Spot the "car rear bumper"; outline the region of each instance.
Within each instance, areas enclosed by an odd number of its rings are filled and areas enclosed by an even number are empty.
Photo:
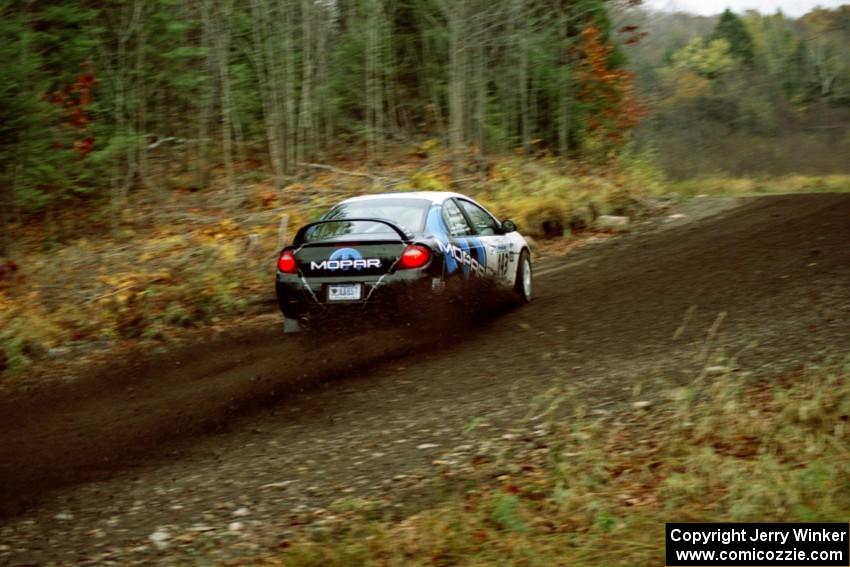
[[[379,309],[391,313],[399,312],[413,305],[420,305],[434,295],[440,295],[444,287],[442,278],[435,277],[424,270],[407,270],[381,276],[354,278],[338,277],[306,278],[296,275],[278,273],[276,283],[276,291],[279,306],[285,317],[292,319],[300,319],[320,317],[324,315],[333,317],[360,313]],[[336,284],[356,284],[361,286],[360,299],[353,301],[333,301],[329,299],[328,287]]]

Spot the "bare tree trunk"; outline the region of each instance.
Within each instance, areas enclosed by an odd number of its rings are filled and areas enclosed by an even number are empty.
[[[298,162],[304,161],[305,154],[311,152],[314,145],[314,121],[313,98],[314,65],[313,56],[313,11],[312,0],[301,0],[302,22],[302,62],[301,95],[298,120],[299,143],[297,155]]]
[[[383,75],[385,62],[384,51],[385,33],[384,0],[375,0],[375,33],[373,46],[375,55],[374,61],[375,65],[374,72],[375,72],[374,115],[375,119],[374,128],[377,144],[376,150],[379,156],[383,154],[385,137],[385,107],[384,103],[385,97],[384,92],[385,88]]]
[[[200,100],[198,111],[198,135],[197,154],[194,161],[195,175],[194,183],[199,188],[204,188],[208,184],[210,140],[210,120],[212,115],[213,99],[213,40],[213,33],[212,16],[207,2],[202,2],[201,7],[203,26],[201,44],[208,52],[204,63],[205,67],[205,80],[201,87]]]
[[[398,83],[395,79],[395,70],[397,66],[396,54],[394,49],[385,47],[383,51],[384,55],[383,76],[383,87],[385,103],[385,110],[386,130],[396,135],[401,131],[400,116],[401,99],[398,87]],[[392,41],[392,23],[396,17],[394,13],[386,14],[383,19],[385,27],[384,32],[384,44]],[[387,10],[393,10],[394,3],[387,3]]]
[[[809,41],[807,45],[809,54],[812,61],[821,97],[826,98],[832,95],[833,85],[837,77],[836,70],[832,68],[830,58],[827,49],[823,43],[818,41]]]
[[[233,151],[233,105],[230,78],[229,57],[231,36],[231,20],[233,4],[233,0],[222,0],[215,37],[216,54],[219,76],[221,95],[221,121],[223,158],[225,167],[227,188],[231,191],[235,189]]]
[[[515,73],[505,71],[501,82],[502,98],[501,96],[504,135],[506,136],[509,145],[512,149],[519,138],[517,126],[517,86],[518,82],[515,78]],[[514,68],[515,54],[515,39],[517,26],[515,8],[516,4],[515,0],[508,0],[504,13],[506,30],[502,46],[505,52],[504,56],[505,60],[511,62],[510,69]]]
[[[567,31],[570,20],[569,12],[564,12],[559,19],[559,36],[561,48],[563,52],[560,57],[561,63],[559,71],[559,87],[560,95],[558,99],[559,106],[558,119],[558,145],[562,163],[566,163],[570,148],[569,139],[571,124],[572,80],[571,50],[568,41]]]
[[[422,91],[421,93],[423,100],[427,100],[425,112],[426,111],[426,120],[433,120],[433,126],[428,126],[427,129],[439,136],[445,144],[448,140],[448,131],[442,109],[440,94],[439,81],[429,73],[422,83]],[[423,41],[423,61],[431,61],[435,59],[433,47],[431,41]]]
[[[11,208],[11,200],[4,195],[0,202],[0,223],[2,223],[3,229],[3,237],[1,242],[0,240],[0,257],[10,258],[11,256],[12,241],[11,220],[11,216],[10,212]]]
[[[117,152],[111,161],[112,177],[110,181],[111,190],[110,195],[110,224],[113,235],[117,234],[119,223],[119,204],[126,192],[121,181],[122,173],[120,156]],[[127,134],[124,119],[124,84],[123,73],[120,69],[122,61],[122,47],[119,42],[118,59],[114,75],[115,97],[114,115],[115,125],[115,134],[119,139]]]
[[[517,87],[520,101],[520,135],[524,155],[528,157],[530,150],[530,132],[528,66],[528,28],[527,19],[524,14],[525,0],[514,0],[515,20],[522,22],[518,30],[518,37],[516,41],[518,62],[518,83]]]
[[[486,74],[487,58],[485,27],[487,22],[483,18],[479,18],[480,26],[478,30],[474,76],[475,76],[476,97],[475,102],[475,137],[480,157],[486,153],[486,136],[488,91],[487,87],[488,83]]]
[[[294,6],[291,0],[281,0],[281,8],[284,12],[281,21],[282,27],[278,36],[283,38],[283,57],[284,64],[281,71],[280,84],[283,94],[283,121],[285,135],[286,161],[286,171],[293,171],[298,161],[296,157],[297,137],[295,120],[296,116],[295,74],[295,58],[292,38],[295,31],[293,14]]]
[[[147,141],[145,137],[147,121],[147,114],[148,98],[145,80],[141,80],[135,85],[134,92],[137,103],[134,129],[138,137],[138,143],[134,145],[137,152],[137,168],[139,181],[147,196],[150,187],[148,183],[148,158]],[[135,48],[136,50],[135,77],[144,77],[145,53],[146,47],[144,22],[137,27]],[[136,5],[139,5],[139,17],[144,18],[144,0],[136,0]]]
[[[280,112],[278,105],[279,97],[275,96],[275,73],[271,70],[276,64],[274,54],[268,55],[267,52],[271,37],[267,23],[270,18],[268,3],[264,0],[252,0],[252,31],[254,44],[253,57],[260,89],[260,95],[270,163],[273,169],[276,188],[282,187],[284,174],[283,151],[278,120]]]
[[[571,109],[570,111],[571,94],[569,88],[569,82],[562,87],[561,94],[559,98],[560,107],[559,112],[559,153],[564,160],[566,159],[570,150],[569,137],[569,133],[571,125],[570,117]]]
[[[317,83],[321,89],[319,97],[320,104],[318,124],[316,124],[318,149],[326,151],[333,138],[333,121],[331,99],[329,95],[329,83],[330,75],[328,69],[328,63],[330,59],[330,54],[328,48],[328,37],[331,32],[333,23],[330,17],[329,11],[326,7],[321,10],[322,18],[318,26],[317,63]],[[323,132],[323,139],[319,139],[318,132]]]
[[[101,65],[108,70],[106,74],[110,79],[106,84],[111,88],[113,101],[112,118],[114,125],[112,135],[123,143],[124,147],[110,159],[111,177],[109,181],[110,189],[110,223],[113,234],[117,232],[119,224],[119,215],[121,203],[127,196],[135,171],[135,158],[137,154],[136,140],[132,138],[133,131],[130,127],[128,93],[132,89],[126,72],[130,67],[127,56],[127,44],[135,32],[141,17],[142,1],[134,1],[128,11],[123,10],[119,12],[119,21],[114,53],[107,52],[103,43],[99,52]]]
[[[231,114],[234,145],[234,152],[238,163],[245,163],[247,158],[246,149],[246,140],[243,125],[243,121],[239,112],[237,112],[235,106]]]
[[[465,98],[467,58],[465,35],[468,31],[466,25],[468,0],[447,0],[442,4],[443,12],[446,17],[449,34],[449,141],[452,158],[454,179],[459,177],[458,165],[459,155],[466,140],[465,124],[466,120],[465,111],[466,102]]]
[[[382,61],[381,52],[382,36],[383,0],[368,0],[367,5],[367,38],[365,59],[366,67],[366,107],[367,151],[370,164],[382,150],[381,141],[383,134],[383,103],[381,79]]]
[[[7,163],[5,179],[11,179],[11,185],[8,186],[4,184],[0,185],[0,224],[2,224],[3,235],[0,244],[0,257],[10,258],[12,247],[11,212],[13,204],[13,194],[17,185],[17,167]]]
[[[292,59],[290,30],[291,12],[290,7],[285,0],[268,0],[272,3],[269,11],[270,19],[267,27],[268,31],[265,39],[267,60],[270,76],[270,85],[272,101],[272,119],[279,145],[281,169],[284,175],[293,170],[295,162],[294,147],[290,125],[291,111],[291,85],[288,79],[291,75]]]

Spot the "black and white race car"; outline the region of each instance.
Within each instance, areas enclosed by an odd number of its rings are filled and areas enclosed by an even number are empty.
[[[528,243],[511,221],[500,221],[474,200],[461,194],[445,192],[411,192],[379,194],[352,198],[339,203],[319,220],[299,228],[292,244],[281,251],[277,262],[276,289],[279,306],[285,317],[285,331],[299,331],[304,324],[352,311],[377,307],[403,318],[406,306],[423,305],[423,300],[473,296],[483,288],[508,291],[518,303],[529,302],[532,290],[532,266]]]

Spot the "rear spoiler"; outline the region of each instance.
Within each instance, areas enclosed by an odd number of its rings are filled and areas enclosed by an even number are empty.
[[[370,222],[383,224],[389,227],[398,234],[401,240],[406,243],[410,243],[410,238],[400,227],[393,223],[382,219],[372,218],[342,218],[344,219],[322,220],[307,224],[299,229],[294,238],[293,245],[298,246],[305,242],[305,236],[308,230],[318,225],[345,222]]]

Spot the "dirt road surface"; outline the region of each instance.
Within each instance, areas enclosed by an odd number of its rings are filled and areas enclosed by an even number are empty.
[[[569,255],[538,264],[534,302],[522,308],[492,316],[469,329],[435,324],[429,329],[386,330],[322,343],[281,337],[277,315],[258,318],[223,335],[165,353],[140,353],[85,372],[73,379],[5,391],[0,411],[0,564],[206,562],[253,553],[282,533],[265,540],[250,537],[299,514],[347,498],[404,496],[396,504],[412,511],[439,497],[432,460],[458,457],[533,426],[536,415],[554,399],[568,400],[557,410],[568,416],[574,403],[608,413],[639,400],[653,401],[709,366],[727,366],[741,375],[771,376],[810,361],[850,355],[850,194],[761,197],[734,202],[695,199],[677,215],[654,218],[627,235],[597,242]]]

